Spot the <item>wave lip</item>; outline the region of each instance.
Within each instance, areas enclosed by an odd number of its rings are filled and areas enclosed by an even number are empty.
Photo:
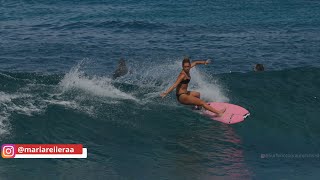
[[[37,104],[37,102],[32,98],[34,98],[32,95],[23,93],[17,93],[9,94],[4,92],[0,92],[0,136],[2,136],[8,134],[11,128],[10,125],[9,119],[12,113],[15,113],[22,114],[30,116],[34,113],[40,112],[43,108],[42,106]]]

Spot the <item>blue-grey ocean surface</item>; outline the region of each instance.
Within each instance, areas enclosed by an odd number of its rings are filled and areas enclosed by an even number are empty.
[[[88,149],[88,159],[0,159],[0,179],[135,179],[139,180],[164,179],[192,180],[225,179],[320,179],[320,1],[314,0],[219,0],[215,1],[199,0],[178,0],[174,1],[154,0],[135,1],[131,0],[108,1],[98,0],[51,1],[39,0],[0,0],[0,144],[55,143],[79,143]],[[204,100],[227,102],[245,107],[251,114],[244,122],[233,125],[226,125],[210,119],[177,102],[173,91],[168,97],[161,99],[159,95],[173,84],[181,69],[181,60],[188,55],[192,60],[203,59],[212,59],[211,64],[191,69],[192,78],[189,89],[199,91]],[[116,79],[111,78],[120,58],[125,58],[130,73]],[[262,63],[265,67],[265,72],[252,72],[255,63]]]

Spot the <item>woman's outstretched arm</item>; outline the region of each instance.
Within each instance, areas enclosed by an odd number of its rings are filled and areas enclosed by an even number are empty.
[[[177,79],[175,83],[165,92],[159,95],[163,98],[168,94],[174,89],[177,87],[180,82],[184,79],[185,75],[184,74],[180,74]]]
[[[192,62],[191,64],[191,68],[199,64],[205,64],[206,65],[210,63],[210,62],[209,58],[208,60],[197,60]]]

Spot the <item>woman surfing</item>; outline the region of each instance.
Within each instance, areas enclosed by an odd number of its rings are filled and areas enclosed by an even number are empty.
[[[198,106],[203,107],[207,110],[208,110],[214,113],[219,117],[222,116],[226,109],[226,108],[223,109],[219,111],[220,110],[215,109],[209,105],[204,101],[200,99],[200,93],[195,91],[189,91],[187,90],[188,86],[188,82],[189,83],[191,79],[190,74],[190,69],[194,67],[199,64],[203,64],[207,65],[209,63],[208,59],[207,61],[195,61],[191,63],[189,58],[184,58],[182,62],[182,68],[183,68],[178,77],[175,83],[165,92],[159,95],[163,98],[168,94],[174,89],[176,88],[176,95],[177,99],[181,104],[190,105],[194,105]]]

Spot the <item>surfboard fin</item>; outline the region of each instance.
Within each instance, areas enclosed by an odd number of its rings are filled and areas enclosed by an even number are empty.
[[[244,119],[250,115],[250,113],[248,113],[243,116]]]

